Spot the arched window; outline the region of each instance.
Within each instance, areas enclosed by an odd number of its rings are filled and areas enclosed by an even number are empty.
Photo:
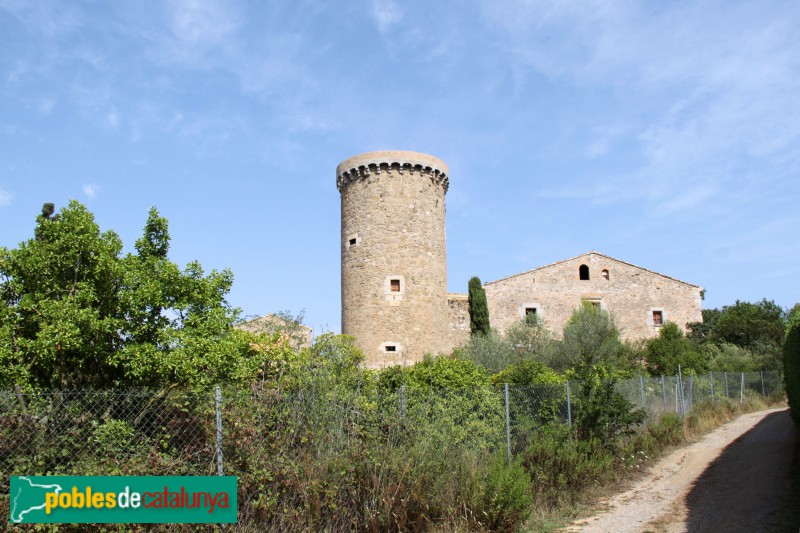
[[[587,265],[581,265],[579,268],[579,279],[582,280],[588,280],[590,279],[589,268]]]
[[[608,280],[610,279],[609,275],[609,271],[607,269],[603,269],[601,272],[602,278],[606,280]]]

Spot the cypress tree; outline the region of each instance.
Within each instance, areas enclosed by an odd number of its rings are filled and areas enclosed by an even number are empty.
[[[468,285],[468,309],[470,317],[470,324],[471,332],[474,336],[477,332],[485,335],[490,333],[490,328],[488,306],[485,291],[482,286],[480,279],[476,276],[470,279]]]

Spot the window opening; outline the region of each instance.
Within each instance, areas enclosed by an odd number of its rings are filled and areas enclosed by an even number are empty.
[[[356,238],[352,238],[349,240],[349,244],[352,246],[356,245],[357,241],[357,239]]]
[[[396,352],[396,346],[394,345],[388,345],[386,346],[385,347],[385,351],[388,352]]]
[[[603,279],[608,280],[610,279],[609,275],[609,271],[607,269],[603,269],[605,270],[602,270],[601,274],[603,278]]]
[[[398,279],[391,279],[390,282],[390,288],[391,292],[400,292],[400,280]]]
[[[535,315],[537,314],[537,309],[534,307],[527,307],[526,306],[525,311],[526,316]]]
[[[653,325],[658,326],[664,325],[663,324],[663,312],[661,311],[653,311],[652,314],[653,321]]]
[[[582,280],[590,280],[589,267],[586,265],[581,265],[579,268],[579,279]]]

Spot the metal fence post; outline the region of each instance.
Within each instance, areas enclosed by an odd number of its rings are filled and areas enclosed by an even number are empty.
[[[639,383],[640,385],[640,396],[641,406],[644,411],[645,409],[645,418],[643,422],[643,426],[647,427],[648,415],[648,414],[645,407],[645,402],[643,382],[643,376],[640,375]]]
[[[709,372],[710,386],[710,391],[712,405],[714,402],[714,387],[713,376],[713,372]]]
[[[223,476],[223,462],[222,439],[222,419],[221,404],[222,400],[220,387],[216,385],[215,396],[216,424],[216,445],[217,467],[217,476]]]
[[[663,374],[662,373],[661,378],[662,395],[663,405],[663,410],[666,414],[667,408],[666,392],[665,385],[665,379]]]
[[[569,380],[566,384],[566,392],[567,408],[568,422],[568,426],[571,427],[572,425],[571,401],[571,396],[570,385]]]
[[[681,416],[685,418],[686,412],[686,404],[683,384],[682,377],[681,367],[682,366],[678,365],[678,388],[680,392]]]
[[[642,408],[646,407],[645,406],[644,394],[643,381],[643,376],[640,376],[639,382],[640,386],[640,400]]]
[[[762,395],[766,397],[765,386],[764,381],[763,370],[760,371],[761,385],[762,391]]]
[[[405,386],[401,384],[400,391],[400,406],[399,404],[400,410],[401,425],[404,429],[406,418],[406,407]]]
[[[690,374],[689,387],[689,409],[691,410],[693,406],[693,378],[694,374]]]
[[[678,414],[680,413],[679,400],[679,382],[676,376],[675,395],[675,413]]]
[[[728,374],[726,370],[724,374],[725,388],[725,394],[726,398],[729,398],[730,397],[729,393],[728,382]]]
[[[505,385],[504,383],[505,403],[506,427],[506,434],[507,454],[508,462],[511,463],[511,451],[510,428],[510,421],[509,398],[509,388],[507,382]]]
[[[742,372],[741,375],[740,399],[740,403],[743,403],[744,398],[744,394],[745,380],[744,372]]]

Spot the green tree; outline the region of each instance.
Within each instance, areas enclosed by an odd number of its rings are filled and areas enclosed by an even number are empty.
[[[690,331],[688,337],[711,358],[722,356],[720,362],[732,355],[740,367],[751,369],[772,369],[779,368],[781,364],[783,335],[786,327],[786,312],[771,300],[764,299],[756,303],[736,301],[735,305],[725,306],[721,309],[703,310],[703,323],[688,323]],[[752,362],[742,361],[741,355],[752,354]],[[739,350],[729,348],[732,346],[738,347]]]
[[[565,326],[563,334],[563,341],[560,349],[561,353],[553,368],[558,371],[563,371],[570,368],[585,367],[590,367],[602,364],[610,368],[614,368],[621,364],[622,345],[619,333],[612,316],[608,312],[592,305],[583,305],[574,312]]]
[[[754,348],[767,345],[779,347],[782,343],[785,331],[785,311],[772,300],[763,299],[762,301],[755,303],[736,301],[735,305],[723,307],[719,316],[713,325],[711,336],[712,340],[728,342],[744,348]]]
[[[69,388],[93,386],[115,382],[121,378],[121,370],[108,360],[108,355],[124,343],[123,320],[119,290],[123,271],[118,257],[123,247],[119,237],[112,231],[101,233],[92,215],[85,207],[74,201],[58,215],[53,217],[53,204],[46,204],[36,221],[35,238],[20,244],[19,248],[11,250],[4,248],[0,250],[0,290],[3,302],[0,347],[0,384],[25,386],[32,384],[48,387]]]
[[[554,345],[552,336],[540,318],[534,314],[528,314],[525,318],[509,326],[505,334],[506,338],[513,348],[518,353],[520,360],[527,360],[529,359],[541,361],[547,363],[551,357],[551,353]]]
[[[519,355],[505,337],[494,331],[490,331],[487,335],[472,335],[466,344],[454,351],[454,358],[470,361],[482,367],[490,374],[496,373],[510,365],[519,362]]]
[[[485,292],[479,278],[476,276],[470,279],[468,283],[468,308],[470,319],[470,326],[472,335],[479,334],[487,335],[490,331],[490,327],[488,305]]]
[[[179,385],[200,388],[258,372],[265,360],[284,349],[277,340],[232,330],[238,311],[230,307],[225,299],[234,278],[228,269],[206,275],[198,262],[192,262],[182,271],[167,258],[170,241],[167,222],[154,208],[150,211],[142,238],[136,242],[136,254],[121,255],[122,243],[114,231],[101,232],[91,213],[81,204],[73,200],[56,216],[52,205],[46,204],[36,223],[34,238],[20,244],[17,249],[0,249],[0,294],[2,298],[0,343],[0,386],[67,388]]]
[[[703,320],[700,322],[692,322],[687,324],[688,332],[687,337],[698,346],[709,340],[722,312],[718,309],[702,309],[702,316]]]
[[[668,321],[661,329],[658,337],[649,340],[647,344],[646,360],[647,369],[652,376],[677,374],[679,364],[683,371],[693,370],[697,372],[704,372],[706,366],[700,353],[695,350],[695,346],[684,334],[677,324]]]
[[[611,315],[602,309],[589,305],[585,305],[575,311],[565,326],[562,347],[564,364],[568,363],[573,370],[578,389],[575,399],[574,425],[577,436],[587,440],[594,440],[607,447],[616,446],[616,439],[618,435],[628,432],[631,425],[641,422],[644,418],[644,411],[635,409],[615,388],[618,370],[622,360],[623,346],[619,338],[619,332]]]

